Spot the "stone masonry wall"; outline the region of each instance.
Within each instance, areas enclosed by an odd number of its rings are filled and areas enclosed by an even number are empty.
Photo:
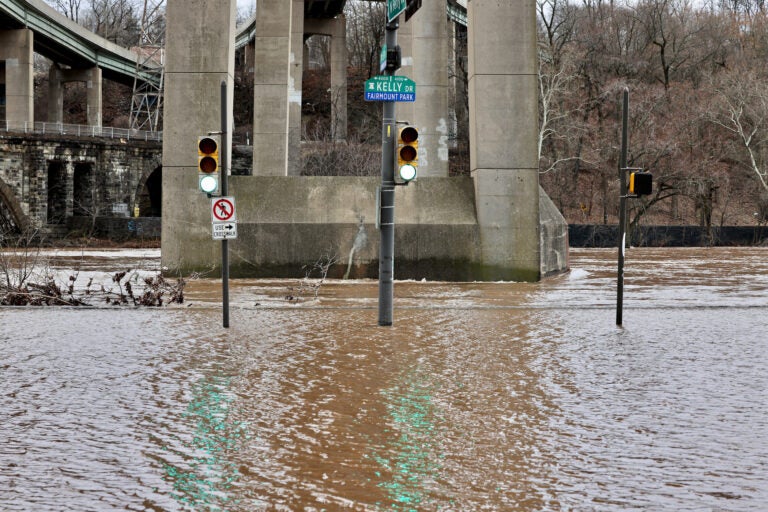
[[[71,218],[74,214],[100,216],[127,216],[131,214],[144,180],[161,165],[161,144],[150,142],[119,139],[97,139],[73,137],[67,140],[56,140],[62,137],[28,136],[23,137],[7,136],[0,137],[0,178],[13,192],[16,200],[33,227],[42,227],[49,224],[63,223],[62,219]]]

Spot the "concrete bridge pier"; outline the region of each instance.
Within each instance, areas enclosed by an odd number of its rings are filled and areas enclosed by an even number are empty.
[[[330,86],[331,106],[331,139],[338,141],[346,140],[348,131],[347,116],[347,76],[346,17],[341,14],[335,18],[329,19],[308,19],[304,21],[304,35],[322,35],[331,37],[331,82]]]
[[[254,90],[253,159],[253,174],[257,176],[297,176],[301,174],[301,133],[302,79],[305,61],[305,36],[317,34],[331,36],[331,77],[332,123],[331,137],[335,140],[346,140],[347,132],[346,20],[343,15],[330,19],[304,19],[304,0],[260,0],[256,22],[256,34],[253,46]]]
[[[292,15],[296,2],[283,0],[259,0],[256,22],[254,49],[254,112],[253,135],[253,176],[288,176],[289,110],[290,102],[297,100],[294,89],[291,85],[291,66],[286,66],[286,62],[291,62]]]
[[[304,0],[292,0],[291,19],[291,32],[289,56],[288,111],[287,172],[288,176],[297,176],[301,174],[301,134],[302,128],[301,121],[304,60]]]
[[[419,129],[419,177],[447,177],[449,172],[448,135],[449,128],[448,105],[448,23],[444,1],[423,2],[421,7],[408,22],[404,22],[404,16],[400,17],[401,23],[398,35],[399,44],[403,50],[404,66],[398,74],[407,76],[417,83],[417,101],[413,103],[398,103],[397,108],[397,119],[407,121]]]
[[[25,125],[32,126],[34,122],[34,105],[33,44],[34,38],[32,30],[25,29],[7,30],[0,31],[0,61],[4,61],[4,65],[0,72],[0,83],[5,85],[5,119],[10,127],[23,130]]]
[[[531,0],[473,0],[470,4],[470,137],[472,146],[471,177],[447,178],[447,157],[442,169],[440,139],[447,131],[447,12],[429,8],[441,2],[424,2],[421,22],[402,23],[398,36],[405,60],[400,74],[416,78],[418,102],[424,106],[398,105],[397,119],[408,120],[421,128],[422,172],[429,173],[408,187],[397,187],[396,278],[533,281],[567,268],[567,231],[562,217],[539,187],[537,146],[538,106],[535,10]],[[232,176],[230,192],[237,197],[238,239],[231,243],[232,276],[292,276],[323,254],[350,255],[344,264],[354,277],[374,277],[378,265],[376,191],[381,178],[299,177],[295,148],[301,101],[299,82],[304,60],[304,34],[324,30],[316,20],[306,20],[301,0],[260,0],[255,24],[253,176]],[[194,13],[218,29],[214,35],[191,19],[183,0],[169,0],[163,176],[163,266],[181,271],[210,270],[218,260],[211,242],[210,205],[196,189],[194,136],[211,129],[206,121],[223,68],[215,66],[229,60],[221,35],[225,23],[214,0],[194,0],[204,6]]]
[[[85,82],[87,91],[87,125],[102,127],[102,70],[97,66],[86,69],[65,69],[53,62],[50,67],[49,76],[48,123],[63,123],[64,84],[71,82]]]
[[[233,110],[235,1],[185,0],[168,0],[167,5],[167,24],[162,182],[162,261],[164,266],[171,268],[183,267],[190,260],[207,262],[220,261],[220,245],[211,239],[211,225],[210,200],[198,190],[198,136],[221,130],[221,114],[220,85],[224,80],[228,89],[228,112]],[[231,126],[228,135],[221,142],[222,147],[231,148]]]
[[[502,278],[530,281],[538,280],[541,272],[540,205],[537,146],[538,104],[535,3],[529,0],[473,0],[468,4],[469,42],[470,168],[475,184],[476,207],[483,263],[488,271]]]

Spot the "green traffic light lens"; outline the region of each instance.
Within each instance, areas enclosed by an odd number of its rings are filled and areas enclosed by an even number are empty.
[[[413,165],[407,164],[400,167],[399,171],[400,177],[403,181],[407,182],[411,181],[416,178],[417,170]]]
[[[200,178],[199,185],[201,191],[207,193],[212,193],[216,191],[218,187],[218,179],[213,176],[204,176]]]

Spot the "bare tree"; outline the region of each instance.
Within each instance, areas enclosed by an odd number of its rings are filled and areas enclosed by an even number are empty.
[[[347,18],[347,42],[349,63],[353,67],[366,72],[368,78],[378,72],[378,59],[379,51],[384,40],[385,24],[385,4],[381,2],[372,2],[361,0],[348,1],[345,7],[345,14]]]
[[[60,12],[69,18],[78,23],[80,22],[80,6],[83,0],[48,0],[49,5],[50,4]]]
[[[719,101],[718,107],[710,117],[711,121],[722,128],[735,139],[738,150],[734,158],[739,164],[750,171],[762,189],[768,193],[768,86],[764,77],[758,77],[753,71],[742,71],[725,75],[716,89]]]

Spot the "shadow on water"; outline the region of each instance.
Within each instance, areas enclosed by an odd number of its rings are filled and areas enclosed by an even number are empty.
[[[763,249],[631,250],[627,260],[625,328],[615,327],[615,252],[574,250],[571,273],[538,284],[397,282],[394,327],[377,327],[375,281],[328,281],[317,298],[288,303],[285,291],[296,283],[283,280],[233,281],[231,329],[221,329],[220,283],[210,279],[191,283],[184,306],[161,309],[2,309],[0,341],[0,507],[4,510],[358,510],[362,511],[505,510],[760,510],[768,500],[768,375],[765,371],[768,289],[768,251]],[[101,264],[93,263],[87,271],[99,273]]]

